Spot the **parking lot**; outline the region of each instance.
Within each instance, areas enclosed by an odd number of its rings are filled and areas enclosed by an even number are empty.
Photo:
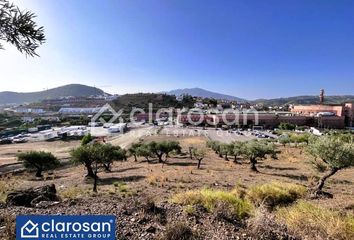
[[[226,143],[230,143],[233,141],[246,141],[254,139],[259,139],[276,138],[278,137],[266,131],[250,130],[226,130],[211,128],[191,127],[184,127],[176,125],[170,125],[164,127],[160,133],[160,134],[164,135],[179,136],[204,136],[211,140],[218,141]]]

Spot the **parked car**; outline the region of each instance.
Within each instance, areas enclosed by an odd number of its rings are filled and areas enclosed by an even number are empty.
[[[0,139],[0,144],[12,144],[12,140],[9,138],[4,138]]]

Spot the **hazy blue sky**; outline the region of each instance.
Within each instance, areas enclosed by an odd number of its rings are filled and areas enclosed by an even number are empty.
[[[197,87],[250,99],[311,94],[318,94],[320,88],[325,88],[327,94],[354,94],[354,0],[232,0],[228,1],[190,0],[63,0],[15,0],[20,8],[32,10],[38,15],[37,22],[45,27],[47,41],[38,51],[40,58],[26,58],[9,45],[5,51],[0,51],[0,90],[25,91],[41,90],[70,83],[80,83],[99,87],[110,93],[116,93],[158,91],[189,87]]]

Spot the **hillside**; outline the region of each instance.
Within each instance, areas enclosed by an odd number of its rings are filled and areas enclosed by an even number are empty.
[[[244,99],[229,95],[222,94],[220,93],[214,92],[199,88],[186,88],[184,89],[179,89],[173,90],[166,92],[168,94],[177,96],[187,94],[193,96],[207,98],[211,98],[225,100],[229,100],[241,102],[245,102],[246,100]]]
[[[134,94],[125,94],[120,96],[115,100],[113,102],[115,109],[124,109],[125,113],[129,112],[134,108],[139,108],[143,109],[148,113],[149,103],[151,103],[153,107],[153,111],[155,112],[159,109],[163,108],[176,107],[192,107],[194,103],[192,98],[183,98],[182,102],[178,102],[174,96],[167,94],[159,93],[161,94],[155,93],[138,93]]]
[[[293,97],[284,98],[266,99],[258,99],[250,102],[255,103],[262,104],[271,106],[273,105],[277,105],[298,104],[318,104],[319,102],[319,97],[317,96],[297,96]],[[354,100],[354,95],[345,95],[341,96],[325,96],[325,104],[340,104],[346,102],[353,102]]]
[[[7,92],[0,92],[0,104],[6,104],[17,103],[15,104],[28,103],[37,102],[46,99],[50,99],[69,96],[80,96],[101,95],[105,92],[97,88],[79,84],[70,84],[67,85],[43,91],[23,93],[5,91]]]

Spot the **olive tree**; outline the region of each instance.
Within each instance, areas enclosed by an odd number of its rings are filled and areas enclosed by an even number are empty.
[[[173,151],[180,152],[181,150],[181,148],[178,142],[174,141],[165,141],[157,142],[153,141],[148,144],[149,148],[153,154],[155,154],[158,158],[159,163],[163,163],[164,162],[162,159],[162,158],[164,154],[167,160],[168,157],[170,152],[171,153]]]
[[[7,0],[0,0],[0,41],[7,42],[15,46],[21,53],[23,52],[29,56],[38,56],[35,51],[39,46],[45,42],[45,38],[44,31],[43,27],[38,27],[34,19],[36,17],[32,12],[28,11],[23,11]],[[0,43],[0,49],[4,48],[0,42]]]
[[[264,159],[267,155],[271,155],[273,157],[271,158],[276,158],[276,153],[274,145],[266,142],[256,141],[248,141],[245,145],[242,151],[243,156],[250,160],[250,167],[252,171],[258,172],[256,165],[257,164],[259,159]]]
[[[154,156],[150,148],[150,145],[146,144],[142,144],[138,147],[137,147],[135,151],[136,151],[136,155],[138,156],[145,157],[146,160],[149,164],[150,162],[149,157],[153,157]]]
[[[35,169],[36,171],[35,177],[42,177],[42,172],[46,170],[50,170],[60,165],[59,161],[53,154],[49,152],[39,151],[29,151],[31,152],[26,152],[18,154],[18,161],[23,162],[24,167],[27,169]]]
[[[234,156],[234,162],[237,163],[238,163],[237,158],[238,157],[242,155],[244,151],[245,145],[245,144],[246,143],[237,141],[230,144],[230,155],[233,156]]]
[[[229,160],[228,157],[229,153],[231,156],[232,154],[233,145],[231,144],[227,144],[225,143],[220,145],[220,149],[219,150],[220,154],[224,156],[224,159],[228,161]]]
[[[331,136],[322,136],[312,140],[309,144],[308,148],[308,152],[316,159],[320,159],[325,165],[328,171],[325,175],[321,177],[315,189],[314,189],[316,194],[321,193],[325,183],[327,179],[334,175],[340,170],[354,166],[354,145],[351,143],[343,142],[339,137]]]
[[[127,160],[126,151],[127,150],[123,149],[119,146],[114,146],[110,144],[102,144],[98,145],[100,149],[98,150],[99,158],[102,164],[106,171],[110,172],[111,170],[111,163],[112,165],[114,161],[120,161]]]
[[[97,144],[94,144],[90,145],[83,145],[77,148],[72,150],[70,154],[71,154],[71,161],[75,164],[82,164],[86,167],[87,173],[86,177],[89,177],[94,178],[95,176],[92,165],[96,160],[95,156],[96,156],[95,150],[96,151],[97,150],[96,145]]]
[[[131,155],[134,156],[134,160],[137,161],[137,156],[138,156],[137,152],[138,148],[143,144],[141,143],[133,143],[129,149],[128,150]]]
[[[101,165],[107,170],[109,170],[111,165],[113,161],[120,161],[126,159],[126,151],[118,146],[114,146],[110,144],[104,144],[97,143],[91,144],[81,146],[75,149],[71,152],[72,161],[77,164],[84,164],[87,170],[87,176],[93,178],[94,182],[93,191],[96,192],[97,190],[98,169]]]
[[[193,157],[198,161],[197,168],[200,169],[201,165],[201,161],[205,158],[206,152],[207,151],[203,148],[193,148],[192,151]]]
[[[208,141],[206,145],[208,145],[206,146],[210,148],[216,153],[214,154],[218,154],[220,158],[221,157],[222,157],[221,151],[220,147],[221,149],[221,143],[217,141]]]

